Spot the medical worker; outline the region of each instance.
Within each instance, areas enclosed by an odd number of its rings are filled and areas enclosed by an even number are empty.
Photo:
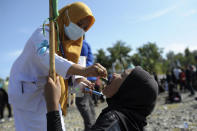
[[[10,77],[9,88],[8,86],[9,101],[12,105],[14,114],[15,126],[16,131],[47,131],[46,118],[46,103],[43,96],[44,86],[46,83],[49,72],[49,27],[45,25],[45,30],[46,36],[43,35],[43,28],[41,27],[35,30],[35,31],[29,39],[26,44],[23,51],[14,63],[11,70]],[[81,66],[77,64],[81,52],[82,42],[82,37],[87,30],[92,26],[95,20],[93,16],[91,11],[88,6],[81,2],[76,2],[64,7],[59,11],[59,15],[57,21],[59,28],[60,44],[58,44],[58,39],[56,36],[56,48],[55,61],[56,73],[60,75],[61,93],[62,91],[60,102],[63,113],[64,115],[65,113],[67,98],[67,87],[68,87],[66,79],[73,75],[82,75],[75,78],[76,83],[83,82],[87,84],[91,87],[93,84],[81,76],[89,77],[87,76],[97,76],[106,77],[107,72],[105,68],[99,64],[95,64],[92,66],[86,68]],[[65,130],[63,122],[62,112],[60,108],[60,113],[62,125],[63,130]]]

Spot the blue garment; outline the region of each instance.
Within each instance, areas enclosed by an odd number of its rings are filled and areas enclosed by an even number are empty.
[[[86,40],[83,40],[83,43],[81,52],[81,56],[86,56],[87,57],[86,61],[86,65],[87,67],[93,65],[94,63],[94,59],[91,49],[90,45],[88,44]],[[91,81],[95,81],[98,79],[95,77],[88,77],[87,79]]]

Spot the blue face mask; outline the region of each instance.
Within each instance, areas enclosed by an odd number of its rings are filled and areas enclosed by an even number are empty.
[[[70,40],[77,40],[85,34],[85,31],[77,25],[71,21],[68,15],[68,9],[66,12],[69,22],[69,24],[67,27],[64,23],[64,29],[65,33]]]

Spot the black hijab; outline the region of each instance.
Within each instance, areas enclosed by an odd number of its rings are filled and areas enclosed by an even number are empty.
[[[118,92],[112,97],[107,99],[108,106],[104,111],[114,110],[119,118],[122,124],[125,131],[132,131],[134,130],[139,131],[143,130],[143,128],[146,124],[146,118],[153,110],[155,106],[156,100],[158,93],[158,84],[150,74],[144,70],[139,66],[136,66],[132,71],[127,77],[120,87]]]

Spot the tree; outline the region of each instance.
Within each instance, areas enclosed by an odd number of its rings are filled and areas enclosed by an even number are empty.
[[[168,52],[166,56],[167,57],[166,62],[169,68],[170,69],[178,66],[179,67],[186,67],[184,66],[195,64],[195,57],[197,53],[197,52],[195,49],[192,53],[189,49],[190,48],[186,48],[184,51],[184,53],[178,53],[176,54],[172,51]]]
[[[0,78],[0,83],[3,83],[4,81],[4,79]]]
[[[170,69],[174,67],[175,67],[175,62],[176,64],[175,60],[176,62],[175,57],[175,55],[173,51],[169,51],[166,55],[167,58],[166,63],[168,64],[166,64]]]
[[[156,43],[148,42],[149,43],[145,44],[141,47],[137,49],[138,59],[140,59],[141,62],[140,63],[141,66],[146,70],[150,72],[158,72],[158,66],[156,69],[156,65],[158,65],[158,62],[162,62],[162,57],[161,55],[163,51],[163,49],[162,49],[158,47],[157,47]]]
[[[99,49],[98,51],[99,52],[95,54],[95,62],[98,63],[99,63],[103,66],[108,70],[110,70],[112,65],[112,63],[109,58],[109,55],[108,57],[103,49]]]
[[[194,57],[192,53],[193,52],[190,52],[189,48],[186,48],[184,52],[185,58],[185,63],[183,64],[187,65],[190,64],[194,64],[195,62]]]
[[[134,54],[130,57],[130,61],[136,66],[138,65],[141,66],[142,65],[142,61],[140,55],[136,53]]]
[[[117,64],[123,65],[121,66],[123,67],[121,68],[126,69],[128,65],[128,60],[130,56],[129,55],[130,51],[132,50],[131,47],[127,46],[125,46],[125,43],[121,41],[117,41],[114,45],[113,47],[107,48],[107,50],[108,50],[110,54],[110,58],[112,63],[118,62]]]

